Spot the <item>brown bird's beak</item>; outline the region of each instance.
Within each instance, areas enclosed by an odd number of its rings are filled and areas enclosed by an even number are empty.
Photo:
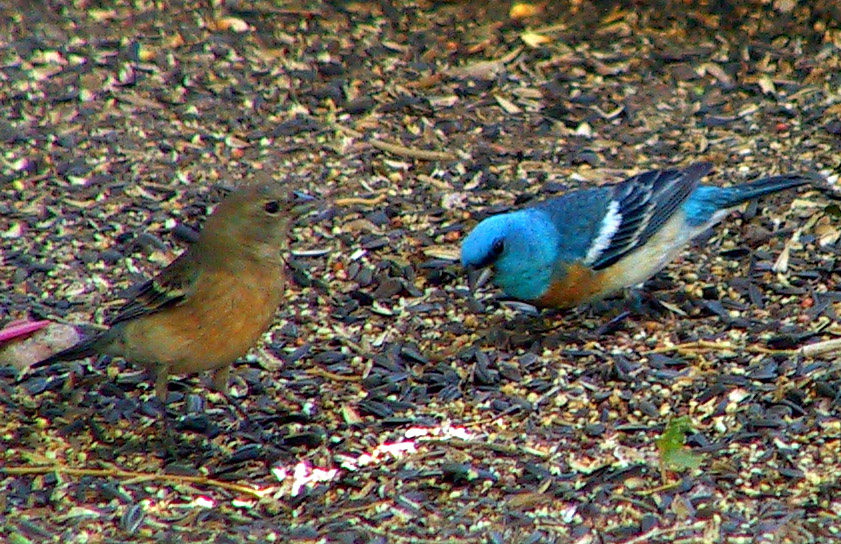
[[[295,192],[293,206],[290,211],[291,215],[294,217],[299,218],[318,208],[321,201],[315,197],[299,192]]]
[[[467,280],[469,291],[473,293],[487,283],[491,277],[493,273],[489,267],[481,268],[477,268],[469,265],[466,270]]]

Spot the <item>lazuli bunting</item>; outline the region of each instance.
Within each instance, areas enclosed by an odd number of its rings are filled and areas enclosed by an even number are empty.
[[[698,181],[710,171],[711,164],[699,163],[680,170],[654,170],[637,175],[615,185],[575,191],[519,210],[490,217],[480,222],[463,241],[461,248],[461,264],[469,270],[492,267],[494,283],[509,296],[542,307],[569,307],[600,298],[623,288],[639,284],[651,277],[673,259],[690,240],[721,220],[735,207],[751,199],[805,184],[811,180],[811,176],[796,174],[770,177],[731,187],[700,186]]]
[[[280,186],[263,184],[241,188],[228,195],[208,218],[198,240],[154,278],[140,285],[134,297],[126,303],[109,323],[109,329],[34,364],[31,368],[102,354],[124,358],[130,362],[146,366],[154,371],[156,396],[162,402],[166,399],[168,375],[213,371],[213,388],[226,394],[231,363],[246,353],[270,326],[276,309],[282,301],[285,288],[284,261],[281,252],[286,248],[289,228],[294,219],[311,207],[312,201],[304,201],[300,195]]]

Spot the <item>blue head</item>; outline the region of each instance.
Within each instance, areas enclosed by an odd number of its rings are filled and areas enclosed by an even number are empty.
[[[543,213],[533,208],[491,217],[479,223],[464,240],[461,247],[461,264],[468,269],[493,267],[495,284],[511,297],[527,301],[538,299],[547,288],[552,277],[558,255],[558,232]]]

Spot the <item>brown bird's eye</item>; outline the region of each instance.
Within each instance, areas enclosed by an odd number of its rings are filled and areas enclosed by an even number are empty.
[[[279,212],[280,208],[280,204],[276,200],[272,200],[264,203],[264,210],[268,213],[273,215]]]

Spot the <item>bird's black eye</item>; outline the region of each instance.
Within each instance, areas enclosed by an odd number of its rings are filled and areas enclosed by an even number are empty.
[[[492,247],[491,252],[494,257],[498,257],[504,250],[504,240],[500,239],[494,241]]]
[[[280,204],[275,200],[270,200],[264,204],[264,210],[269,214],[273,215],[279,212],[280,208]]]

